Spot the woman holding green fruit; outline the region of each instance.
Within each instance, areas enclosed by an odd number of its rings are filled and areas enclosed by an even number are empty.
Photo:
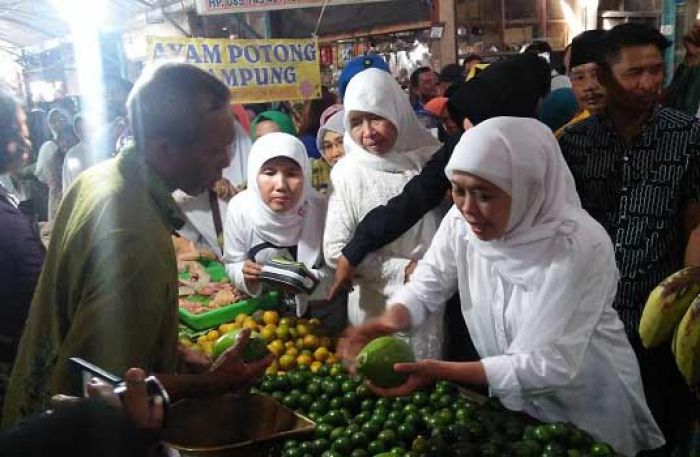
[[[487,385],[508,409],[522,411],[544,422],[571,422],[626,456],[661,446],[665,442],[646,405],[637,362],[612,303],[618,280],[613,248],[606,231],[581,208],[572,177],[562,157],[556,139],[544,125],[530,118],[493,118],[465,132],[446,168],[455,205],[444,219],[425,257],[420,261],[409,283],[396,293],[382,316],[364,325],[348,330],[338,349],[344,358],[353,360],[361,348],[375,338],[416,327],[458,289],[464,317],[481,360],[477,362],[452,362],[426,360],[394,365],[394,370],[407,376],[403,385],[387,388],[371,387],[378,395],[403,396],[438,379],[473,385]]]

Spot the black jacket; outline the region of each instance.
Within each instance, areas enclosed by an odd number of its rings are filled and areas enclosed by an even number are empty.
[[[450,138],[433,156],[427,163],[421,172],[407,183],[401,194],[393,198],[385,205],[376,207],[365,216],[357,227],[352,240],[345,247],[342,252],[352,265],[356,266],[360,264],[368,254],[394,241],[416,224],[427,212],[437,207],[443,200],[450,185],[444,171],[455,147],[461,137],[461,133]]]

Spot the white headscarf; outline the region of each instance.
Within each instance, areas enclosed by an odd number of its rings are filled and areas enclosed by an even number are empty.
[[[317,136],[316,143],[319,151],[323,151],[323,142],[326,132],[334,132],[341,135],[345,134],[344,120],[345,114],[343,110],[341,110],[330,116],[323,125],[321,125],[318,131]]]
[[[260,137],[252,146],[248,160],[248,189],[241,194],[237,201],[244,205],[246,211],[250,216],[255,232],[265,241],[280,247],[297,246],[297,260],[305,263],[307,267],[313,268],[321,253],[323,230],[325,219],[325,203],[311,186],[311,169],[305,147],[301,141],[287,133],[275,132]],[[283,213],[275,212],[263,201],[257,181],[257,177],[262,166],[268,161],[278,157],[286,157],[296,162],[301,168],[304,178],[304,189],[296,205],[290,210]]]
[[[344,141],[346,157],[377,170],[392,171],[420,170],[441,145],[422,124],[416,116],[410,104],[408,96],[389,73],[378,69],[370,68],[359,73],[351,79],[346,90],[344,99],[345,119],[345,136]],[[368,112],[389,120],[397,129],[398,137],[391,151],[380,156],[368,152],[353,140],[350,134],[349,116],[352,111]]]
[[[537,270],[531,267],[540,265],[550,256],[556,239],[561,236],[570,238],[602,236],[609,239],[601,226],[582,209],[571,172],[564,160],[557,142],[550,129],[535,119],[508,117],[499,117],[490,119],[467,131],[458,143],[446,168],[446,174],[450,179],[455,171],[467,172],[493,183],[512,197],[511,210],[507,231],[501,239],[487,242],[479,240],[469,228],[468,237],[471,246],[481,255],[495,262],[500,272],[514,282],[526,285],[538,279]]]

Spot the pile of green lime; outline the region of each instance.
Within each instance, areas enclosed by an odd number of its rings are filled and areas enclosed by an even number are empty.
[[[315,421],[316,425],[313,437],[306,440],[287,440],[279,451],[281,457],[442,457],[480,456],[549,457],[610,457],[615,454],[608,445],[596,442],[584,432],[569,424],[541,424],[523,415],[508,411],[495,399],[490,399],[482,406],[463,397],[455,384],[442,381],[427,389],[417,391],[408,397],[382,398],[376,396],[364,385],[364,378],[349,375],[341,365],[324,366],[315,374],[306,369],[265,376],[256,388],[257,392],[273,396],[282,403]]]

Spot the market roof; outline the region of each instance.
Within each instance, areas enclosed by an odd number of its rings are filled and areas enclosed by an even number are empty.
[[[67,0],[0,0],[0,50],[16,53],[21,48],[37,45],[50,40],[64,38],[70,34],[68,26],[59,13],[55,6]],[[130,19],[151,9],[171,6],[183,9],[191,7],[192,0],[104,0],[107,8],[107,17],[110,24],[116,26],[128,23]],[[90,16],[89,11],[85,13],[87,21]]]
[[[430,20],[430,4],[424,0],[393,0],[384,2],[352,5],[338,5],[326,9],[318,32],[320,36],[329,35],[347,35],[367,33],[374,28],[392,24],[424,23]],[[322,8],[301,8],[301,9],[274,11],[269,14],[277,32],[281,37],[292,38],[310,36],[314,31]]]

